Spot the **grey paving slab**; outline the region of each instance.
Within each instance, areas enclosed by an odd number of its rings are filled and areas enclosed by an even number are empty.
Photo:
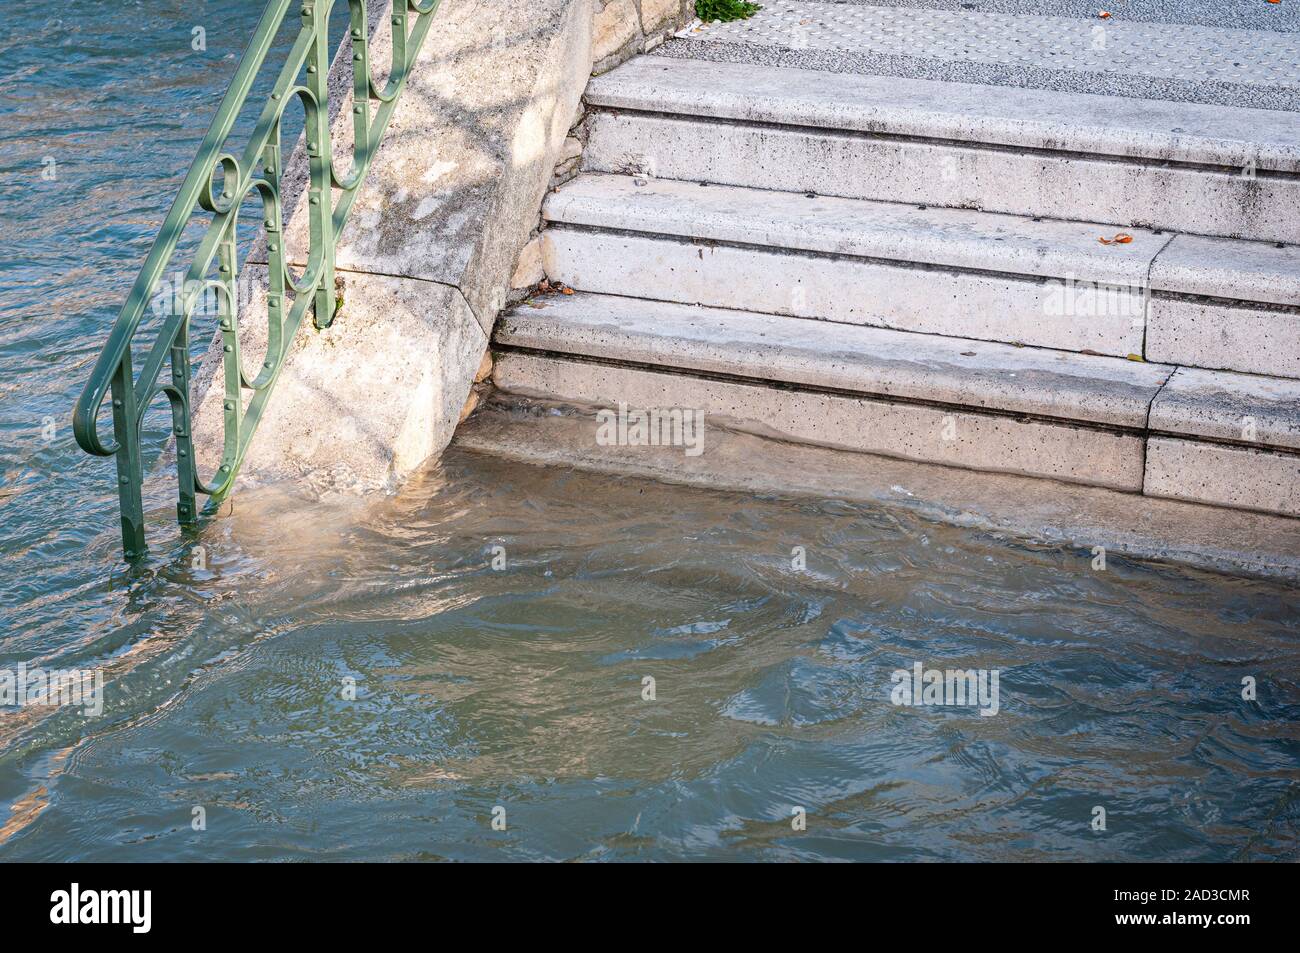
[[[753,19],[709,26],[663,46],[662,55],[854,72],[1100,93],[1114,96],[1212,103],[1300,111],[1300,33],[1108,19],[834,3],[770,0]]]
[[[1211,27],[1292,32],[1300,31],[1300,5],[1293,3],[1269,3],[1262,0],[964,0],[828,0],[834,2],[882,6],[1005,14],[1049,15],[1084,18],[1095,18],[1103,8],[1119,21],[1186,24]]]

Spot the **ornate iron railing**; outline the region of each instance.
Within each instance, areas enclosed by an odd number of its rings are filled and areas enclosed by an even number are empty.
[[[177,513],[181,525],[196,522],[199,493],[216,505],[229,494],[307,307],[313,306],[316,327],[328,327],[335,312],[335,245],[427,33],[440,0],[392,0],[392,55],[388,79],[381,88],[370,69],[367,0],[348,0],[353,76],[353,166],[344,176],[334,166],[327,79],[332,55],[328,24],[337,0],[270,0],[206,135],[74,409],[74,436],[88,454],[116,457],[123,546],[128,561],[146,555],[142,489],[141,424],[147,408],[160,392],[167,396],[171,411],[179,494]],[[199,476],[194,454],[190,400],[190,319],[200,299],[216,297],[224,370],[224,438],[219,470],[207,481]],[[250,380],[240,359],[237,239],[241,207],[255,191],[260,198],[267,253],[267,346],[264,364]],[[296,99],[302,103],[308,180],[309,253],[300,280],[290,274],[283,240],[281,132],[287,106]],[[189,222],[200,209],[212,216],[182,283],[136,374],[132,356],[133,339]],[[301,16],[301,27],[239,158],[223,149],[291,7]],[[112,392],[113,441],[105,444],[98,430],[104,398]],[[165,361],[171,368],[171,381],[158,382]],[[222,173],[220,187],[212,182],[217,171]],[[253,392],[245,408],[245,391]]]

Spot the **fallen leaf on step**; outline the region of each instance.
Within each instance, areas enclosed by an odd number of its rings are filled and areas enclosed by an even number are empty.
[[[1131,353],[1127,355],[1127,360],[1135,362],[1145,362],[1145,360],[1142,356],[1135,353]]]
[[[1133,241],[1132,236],[1126,233],[1118,233],[1112,238],[1100,237],[1099,240],[1103,245],[1122,244],[1127,244]]]
[[[575,291],[571,288],[566,286],[560,289],[563,295],[573,295]]]
[[[1102,10],[1098,13],[1099,18],[1106,19],[1110,19],[1111,15],[1108,11]],[[1273,3],[1273,0],[1269,1]]]
[[[1085,348],[1081,349],[1079,353],[1086,355],[1095,356],[1105,356],[1099,352],[1092,349]]]

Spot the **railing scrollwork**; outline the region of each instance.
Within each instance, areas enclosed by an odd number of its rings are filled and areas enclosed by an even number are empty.
[[[333,52],[328,25],[337,0],[270,0],[193,162],[117,318],[73,413],[76,442],[89,454],[116,457],[124,555],[131,561],[147,554],[142,496],[141,426],[147,408],[160,393],[169,401],[176,454],[179,523],[190,524],[198,520],[197,496],[204,495],[215,505],[229,494],[306,310],[312,306],[316,327],[329,327],[335,312],[335,246],[429,29],[440,0],[391,0],[392,56],[387,78],[381,87],[371,75],[368,0],[348,0],[352,70],[353,138],[351,168],[341,175],[334,162],[327,80]],[[222,454],[215,474],[205,480],[199,473],[194,456],[191,408],[190,324],[200,301],[214,302],[221,342],[224,377]],[[264,361],[255,374],[246,374],[240,352],[238,229],[241,212],[249,200],[259,201],[266,240],[267,278],[266,299],[267,345]],[[303,110],[309,250],[300,278],[292,276],[284,244],[282,131],[286,110],[295,101]],[[199,210],[213,216],[136,374],[131,349],[147,306],[154,299],[187,225]],[[279,31],[296,6],[301,26],[240,155],[224,150]],[[98,429],[103,403],[111,394],[112,440],[106,442]],[[170,366],[170,379],[161,381],[164,363]]]

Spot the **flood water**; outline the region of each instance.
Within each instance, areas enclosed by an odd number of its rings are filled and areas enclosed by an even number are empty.
[[[68,426],[69,412],[262,4],[128,2],[84,2],[57,21],[46,6],[7,4],[0,29],[0,479],[0,676],[21,666],[99,671],[103,710],[33,705],[0,707],[0,860],[712,859],[1013,860],[1297,860],[1300,803],[1300,592],[1287,585],[1113,559],[1098,572],[1088,552],[1031,546],[833,500],[770,499],[524,466],[454,450],[391,497],[309,499],[272,488],[236,495],[230,509],[196,535],[180,536],[166,478],[149,486],[151,561],[135,572],[120,563],[112,464],[80,453]],[[998,674],[997,714],[969,705],[894,705],[895,672],[916,666]],[[193,26],[206,25],[206,52],[191,49]]]

